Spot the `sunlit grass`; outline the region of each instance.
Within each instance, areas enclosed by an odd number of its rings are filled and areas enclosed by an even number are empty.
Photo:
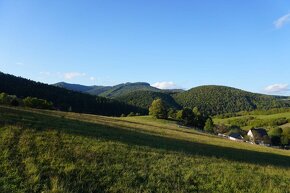
[[[117,118],[51,111],[24,109],[17,109],[0,107],[0,121],[2,125],[0,129],[0,192],[272,192],[289,192],[290,186],[290,151],[280,150],[230,141],[188,129],[178,127],[175,122],[163,120],[156,120],[150,117],[139,117]]]

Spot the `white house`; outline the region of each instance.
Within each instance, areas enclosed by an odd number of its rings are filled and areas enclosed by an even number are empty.
[[[258,144],[270,144],[271,142],[266,130],[262,128],[255,128],[257,129],[253,129],[249,130],[247,134],[252,142]]]

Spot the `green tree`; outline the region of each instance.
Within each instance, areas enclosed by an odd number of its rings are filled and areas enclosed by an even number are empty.
[[[168,118],[175,119],[176,119],[177,115],[177,113],[175,109],[171,108],[168,110]]]
[[[0,104],[7,105],[15,106],[19,106],[21,102],[21,99],[18,98],[14,95],[9,95],[5,93],[1,93],[0,96]]]
[[[194,107],[192,111],[193,111],[193,113],[197,116],[201,116],[201,114],[198,108],[196,107]]]
[[[211,118],[208,118],[205,123],[204,130],[210,133],[213,133],[214,131],[214,124]]]
[[[8,95],[5,93],[1,93],[0,96],[0,104],[8,104]]]
[[[182,116],[183,110],[180,110],[176,112],[176,119],[180,121],[182,121]]]
[[[289,136],[282,135],[280,139],[281,140],[281,144],[284,145],[288,145],[290,141],[288,137]]]
[[[271,139],[273,145],[280,145],[281,143],[281,138],[283,130],[281,128],[277,127],[270,129],[269,133],[268,133]]]
[[[190,126],[194,126],[194,118],[195,118],[194,114],[192,110],[188,108],[184,108],[181,112],[181,119],[184,125]]]
[[[167,117],[167,115],[168,111],[165,103],[160,99],[157,99],[153,101],[149,109],[149,115],[150,115],[158,119],[166,119]]]

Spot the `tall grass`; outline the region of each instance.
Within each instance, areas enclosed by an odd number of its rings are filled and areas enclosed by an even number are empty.
[[[180,128],[173,122],[155,120],[147,117],[121,119],[88,115],[37,110],[16,109],[0,107],[0,166],[0,192],[152,192],[283,192],[287,193],[290,189],[290,152],[232,142],[194,131]]]

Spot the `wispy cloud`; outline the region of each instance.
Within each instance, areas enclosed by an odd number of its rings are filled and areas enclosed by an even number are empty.
[[[24,64],[23,62],[17,62],[16,65],[21,66],[25,65]]]
[[[50,76],[51,74],[51,72],[40,72],[39,74],[41,75]]]
[[[265,88],[264,91],[269,94],[280,94],[286,92],[290,90],[289,85],[290,84],[272,84],[274,85],[270,85]]]
[[[64,79],[69,80],[79,77],[83,77],[87,75],[85,73],[75,72],[67,72],[63,74]]]
[[[290,13],[287,14],[281,17],[275,21],[274,20],[274,24],[276,28],[276,29],[280,29],[281,28],[286,24],[290,22]]]
[[[157,82],[151,85],[154,87],[161,89],[176,89],[181,88],[177,86],[174,82],[170,81],[168,82],[164,81],[162,82]]]

